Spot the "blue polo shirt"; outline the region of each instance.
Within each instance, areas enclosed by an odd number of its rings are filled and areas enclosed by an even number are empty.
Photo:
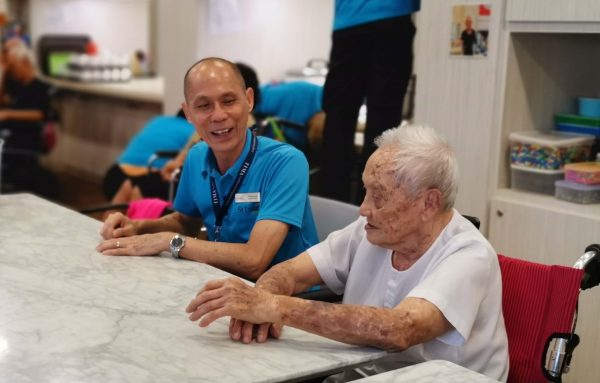
[[[148,166],[148,162],[151,156],[158,151],[178,151],[182,149],[195,131],[194,126],[189,123],[186,119],[175,116],[159,116],[154,118],[145,125],[144,128],[133,137],[118,160],[118,164],[126,164],[140,166]],[[162,168],[168,160],[167,157],[156,161],[152,166],[156,168]]]
[[[335,0],[334,24],[333,31],[379,20],[407,15],[415,12],[420,9],[420,0]]]
[[[309,121],[314,115],[322,110],[322,105],[323,87],[318,85],[303,81],[294,81],[285,83],[269,84],[265,84],[260,87],[260,91],[261,99],[259,104],[255,106],[254,113],[266,116],[275,116],[302,125],[307,126]],[[298,130],[291,128],[287,128],[284,132],[287,141],[298,148],[305,148],[307,144],[307,132],[302,130]]]
[[[318,242],[318,238],[308,197],[308,164],[304,155],[289,144],[284,144],[265,137],[258,137],[258,145],[254,159],[248,172],[224,218],[219,239],[221,242],[238,243],[246,243],[256,222],[260,220],[276,220],[289,224],[289,232],[271,265],[284,261],[301,253]],[[251,131],[247,130],[245,146],[241,155],[233,166],[221,175],[218,169],[213,153],[205,142],[201,142],[192,147],[187,156],[174,203],[175,210],[189,216],[202,218],[207,229],[209,240],[214,240],[215,216],[211,200],[210,178],[214,177],[221,205],[234,182],[250,148],[251,140]],[[259,197],[257,202],[249,201]]]

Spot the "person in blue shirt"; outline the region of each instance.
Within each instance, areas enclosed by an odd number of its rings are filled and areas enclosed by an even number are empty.
[[[186,146],[195,132],[194,127],[185,118],[184,112],[180,110],[176,116],[158,116],[152,119],[133,137],[115,163],[107,172],[103,180],[103,190],[106,198],[114,204],[127,203],[145,197],[161,198],[167,200],[169,192],[169,178],[164,177],[161,171],[167,162],[168,158],[158,158],[150,164],[149,160],[159,151],[169,151],[178,152]]]
[[[322,193],[328,197],[351,202],[351,174],[354,163],[354,138],[360,106],[366,101],[367,117],[362,155],[363,164],[375,149],[374,139],[387,129],[401,125],[403,99],[412,71],[413,54],[412,49],[415,31],[410,15],[420,9],[420,0],[336,0],[329,68],[324,87],[323,108],[327,117],[323,134],[322,165]]]
[[[265,117],[273,116],[305,127],[304,130],[289,128],[284,130],[283,134],[286,141],[303,151],[307,149],[308,145],[309,123],[318,113],[322,113],[322,105],[323,87],[318,85],[303,81],[292,81],[294,82],[276,83],[271,83],[260,86],[261,96],[261,100],[256,106],[254,114],[258,116]]]
[[[253,104],[253,89],[247,88],[236,64],[220,58],[206,58],[193,65],[185,75],[183,111],[204,140],[191,149],[186,160],[174,204],[176,212],[156,220],[131,220],[119,212],[110,215],[101,229],[103,240],[96,249],[106,255],[153,255],[167,250],[176,258],[183,258],[209,264],[254,281],[272,265],[295,256],[315,244],[318,240],[308,197],[308,164],[303,154],[292,146],[254,135],[246,126]],[[197,239],[202,223],[207,227],[208,240]]]

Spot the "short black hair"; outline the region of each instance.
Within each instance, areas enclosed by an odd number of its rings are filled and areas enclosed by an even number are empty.
[[[238,68],[238,69],[244,80],[246,87],[252,88],[254,92],[254,105],[258,105],[260,100],[259,80],[256,71],[250,66],[244,63],[240,62],[236,62],[235,64]]]

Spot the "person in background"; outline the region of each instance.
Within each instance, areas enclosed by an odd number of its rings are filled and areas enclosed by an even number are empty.
[[[476,42],[477,38],[476,31],[472,27],[472,19],[470,15],[465,18],[465,28],[462,32],[460,38],[462,42],[462,47],[463,55],[467,55],[469,56],[473,55],[473,48]]]
[[[281,335],[282,325],[287,325],[349,344],[371,346],[394,351],[385,362],[370,368],[376,372],[433,359],[447,360],[501,381],[506,381],[508,372],[508,345],[502,310],[502,280],[496,252],[474,225],[453,208],[457,190],[458,163],[450,146],[431,127],[408,126],[385,131],[376,141],[378,148],[369,158],[362,176],[366,193],[360,209],[361,217],[346,227],[329,235],[326,240],[294,258],[274,267],[262,276],[253,287],[236,278],[208,281],[186,308],[190,319],[204,328],[219,317],[231,316],[229,335],[234,340],[246,343],[266,341],[269,334],[276,337]],[[342,305],[289,297],[323,282],[335,292],[344,294]]]
[[[317,234],[308,197],[308,164],[303,154],[292,146],[254,135],[247,127],[248,119],[254,104],[253,89],[247,88],[237,65],[220,58],[205,58],[194,64],[184,76],[184,101],[182,106],[186,116],[204,140],[191,148],[186,159],[174,204],[175,212],[156,220],[131,220],[120,213],[113,213],[104,223],[100,233],[104,239],[96,249],[106,255],[153,255],[169,250],[174,258],[183,258],[209,264],[249,279],[255,280],[272,265],[285,260],[305,250],[317,242]],[[207,227],[208,240],[196,239],[203,224]]]
[[[317,144],[323,128],[316,122],[325,120],[319,115],[323,115],[322,106],[323,87],[318,85],[303,81],[294,81],[292,82],[264,84],[260,87],[262,96],[262,100],[258,103],[255,109],[255,114],[259,116],[268,117],[276,117],[306,127],[303,130],[291,128],[285,129],[284,134],[285,141],[304,151],[308,149],[310,140],[310,146]]]
[[[50,109],[49,85],[38,78],[33,53],[20,39],[10,39],[4,43],[2,51],[2,64],[3,74],[2,89],[0,93],[0,136],[5,142],[4,147],[3,166],[5,170],[5,180],[11,180],[17,190],[29,190],[47,197],[52,198],[56,190],[55,180],[47,172],[43,170],[39,162],[39,156],[44,153],[45,147],[43,136],[43,124]]]
[[[103,181],[103,188],[106,198],[114,204],[126,203],[146,197],[154,197],[167,200],[169,196],[169,178],[163,179],[161,170],[169,159],[163,158],[158,158],[152,164],[148,163],[158,151],[172,151],[177,152],[183,149],[190,140],[195,131],[193,126],[186,119],[181,109],[176,116],[158,116],[149,121],[140,132],[133,137],[117,161],[107,172]]]
[[[412,49],[415,31],[410,15],[420,9],[420,0],[336,0],[329,68],[324,88],[323,109],[326,115],[322,153],[322,193],[328,197],[351,202],[351,177],[354,166],[354,138],[360,106],[366,101],[367,116],[362,157],[363,164],[375,148],[373,140],[385,130],[401,124],[403,100],[412,71],[413,54]]]

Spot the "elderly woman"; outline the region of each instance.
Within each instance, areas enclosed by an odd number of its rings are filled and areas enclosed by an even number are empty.
[[[363,174],[366,196],[361,206],[359,219],[298,256],[273,268],[262,276],[253,288],[234,278],[208,282],[187,307],[191,320],[200,320],[200,326],[206,326],[219,317],[231,316],[230,337],[245,343],[251,343],[254,329],[257,342],[265,342],[269,333],[277,338],[281,333],[281,325],[287,325],[346,343],[372,346],[396,352],[388,358],[388,366],[438,359],[447,360],[505,382],[508,372],[508,348],[501,303],[501,276],[496,252],[480,232],[453,207],[457,188],[457,166],[455,157],[449,145],[429,127],[409,126],[386,131],[376,141],[378,148],[369,159]],[[344,293],[343,304],[331,304],[288,297],[318,283],[324,283],[337,293]]]
[[[3,72],[2,92],[0,99],[0,138],[5,140],[3,160],[5,164],[5,177],[18,189],[30,190],[51,198],[55,192],[55,187],[50,185],[54,182],[49,176],[39,165],[38,158],[44,147],[42,136],[42,124],[49,109],[49,86],[37,78],[33,54],[20,39],[11,39],[4,44],[2,60]]]

